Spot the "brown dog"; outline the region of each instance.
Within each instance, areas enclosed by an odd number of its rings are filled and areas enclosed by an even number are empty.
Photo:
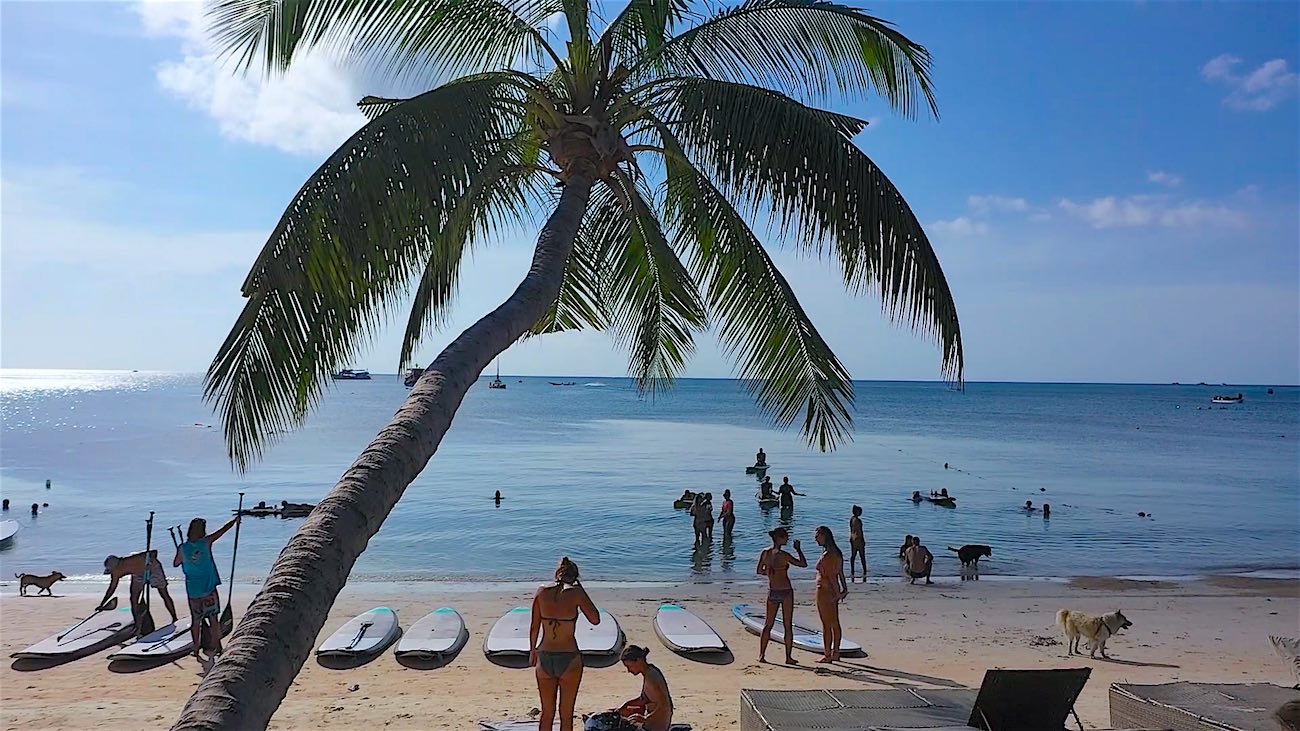
[[[56,582],[67,578],[61,572],[55,571],[50,574],[45,576],[41,576],[29,574],[14,574],[20,580],[20,596],[26,596],[25,591],[30,584],[38,587],[37,596],[41,594],[42,590],[46,594],[52,596],[51,588]]]

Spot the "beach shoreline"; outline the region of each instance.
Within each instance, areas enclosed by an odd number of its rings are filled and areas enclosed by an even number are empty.
[[[977,686],[986,668],[1092,667],[1092,675],[1077,708],[1088,728],[1109,726],[1107,688],[1111,682],[1292,682],[1283,662],[1273,659],[1266,636],[1293,633],[1300,620],[1300,581],[1229,576],[1182,582],[1086,577],[1069,581],[960,581],[952,577],[926,588],[886,576],[880,583],[854,584],[843,612],[846,636],[865,645],[869,657],[846,660],[830,668],[814,666],[815,655],[800,652],[798,668],[756,663],[757,640],[730,617],[733,603],[761,603],[761,585],[747,581],[606,588],[594,581],[587,586],[600,606],[617,616],[629,642],[651,647],[651,659],[666,672],[682,719],[699,730],[737,728],[740,688],[860,688]],[[438,605],[453,605],[465,617],[471,636],[466,648],[447,666],[425,671],[403,668],[387,651],[362,667],[331,671],[309,659],[272,722],[275,729],[321,728],[472,729],[477,719],[523,716],[538,704],[531,670],[499,666],[482,655],[482,639],[493,622],[510,608],[528,604],[535,584],[519,583],[507,590],[453,592],[429,582],[390,584],[357,581],[342,591],[321,634],[322,639],[353,615],[377,605],[392,606],[405,627]],[[140,673],[110,673],[103,653],[37,672],[21,672],[8,663],[0,673],[0,727],[18,729],[156,728],[170,724],[199,679],[199,665],[188,658]],[[58,592],[58,598],[20,599],[8,588],[0,598],[0,644],[6,656],[71,624],[97,601],[97,592]],[[712,665],[673,654],[655,639],[651,623],[658,604],[671,602],[685,605],[711,623],[733,649],[730,662]],[[1100,613],[1120,608],[1135,624],[1107,645],[1113,661],[1066,658],[1053,617],[1061,607]],[[640,686],[614,661],[587,668],[578,705],[582,712],[612,707],[635,695]],[[797,618],[813,621],[811,584],[796,581]],[[237,617],[257,587],[239,584],[234,592]]]

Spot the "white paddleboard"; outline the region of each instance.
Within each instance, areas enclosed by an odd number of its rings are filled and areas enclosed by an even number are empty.
[[[799,622],[797,615],[792,625],[793,631],[793,646],[803,650],[820,654],[824,652],[823,636],[821,632]],[[764,613],[745,604],[738,604],[733,607],[733,615],[753,634],[761,634],[765,621]],[[861,645],[846,638],[841,639],[841,653],[849,655],[866,655]],[[784,643],[784,627],[779,610],[776,621],[771,632],[771,641],[780,644]]]
[[[398,618],[396,612],[386,607],[377,607],[355,617],[347,622],[323,642],[316,650],[316,656],[354,657],[377,653],[385,648],[395,640],[399,631]]]
[[[530,653],[529,638],[531,619],[531,610],[526,607],[516,607],[499,618],[490,629],[484,641],[484,654],[490,657],[498,656],[522,655],[526,656]]]
[[[109,661],[154,661],[190,653],[193,645],[190,628],[190,618],[184,617],[176,622],[159,627],[153,632],[138,639],[107,657]]]
[[[712,627],[700,617],[680,606],[672,604],[665,604],[660,606],[653,620],[654,630],[665,646],[674,651],[685,653],[701,653],[724,652],[728,649],[726,643]]]
[[[130,608],[122,608],[116,610],[99,612],[78,626],[71,626],[23,650],[12,654],[13,658],[70,658],[91,654],[110,645],[125,641],[133,635],[135,628]]]
[[[9,520],[0,521],[0,546],[6,545],[13,540],[20,528],[20,524],[17,521]]]
[[[404,633],[395,650],[394,655],[427,658],[438,658],[456,653],[466,644],[469,635],[463,618],[455,609],[444,607],[428,613],[413,625]]]
[[[580,612],[575,633],[580,652],[585,655],[599,655],[606,656],[616,654],[621,647],[623,638],[620,625],[613,615],[600,608],[599,613],[599,624],[593,626]]]

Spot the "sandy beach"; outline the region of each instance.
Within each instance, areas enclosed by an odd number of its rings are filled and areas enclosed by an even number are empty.
[[[598,603],[618,617],[630,641],[651,647],[651,659],[666,672],[678,707],[677,719],[700,729],[736,728],[740,688],[896,687],[977,686],[986,668],[1094,668],[1077,710],[1088,727],[1108,727],[1107,685],[1117,681],[1294,682],[1268,646],[1267,634],[1294,634],[1300,623],[1300,581],[1221,577],[1187,583],[1081,579],[1068,583],[945,579],[930,588],[891,581],[854,586],[844,614],[846,635],[867,647],[869,658],[846,660],[829,668],[814,665],[815,655],[795,651],[802,664],[794,668],[756,662],[757,642],[729,615],[732,603],[762,601],[758,583],[734,583],[589,589]],[[406,627],[436,605],[455,605],[465,617],[471,633],[469,644],[449,665],[432,671],[403,668],[388,651],[359,668],[331,671],[309,660],[274,718],[271,728],[472,729],[477,719],[523,716],[538,704],[531,670],[495,665],[480,652],[483,636],[499,614],[530,599],[528,590],[451,593],[433,584],[349,585],[334,607],[324,635],[358,612],[380,604],[395,608]],[[140,673],[109,673],[102,653],[61,666],[25,673],[7,664],[0,674],[0,719],[5,729],[163,728],[169,725],[199,679],[200,666],[189,658]],[[97,600],[93,595],[68,593],[54,598],[17,598],[15,582],[5,582],[0,600],[0,641],[6,656],[68,625]],[[656,607],[664,601],[682,602],[714,625],[735,652],[728,662],[709,664],[675,655],[657,642],[651,623]],[[1111,662],[1066,657],[1052,619],[1061,607],[1099,612],[1122,608],[1135,626],[1110,642]],[[609,708],[637,694],[640,684],[616,663],[588,666],[578,704],[580,712]],[[810,586],[798,585],[799,617],[813,620]],[[253,587],[236,592],[236,607],[251,598]]]

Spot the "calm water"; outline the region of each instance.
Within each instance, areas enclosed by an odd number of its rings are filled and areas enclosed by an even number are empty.
[[[755,480],[742,471],[759,445],[767,449],[775,482],[786,474],[806,494],[787,521],[809,547],[815,526],[829,523],[845,544],[850,505],[863,505],[873,573],[896,573],[893,555],[904,533],[919,533],[938,556],[938,572],[957,570],[947,545],[988,542],[995,549],[984,573],[1032,576],[1099,574],[1176,576],[1222,571],[1293,569],[1300,565],[1300,389],[1222,386],[1247,394],[1243,405],[1209,408],[1214,388],[1186,386],[971,384],[963,394],[929,383],[859,383],[856,441],[835,453],[821,454],[804,449],[796,434],[770,430],[736,381],[683,380],[672,394],[644,400],[623,379],[578,379],[574,387],[552,387],[544,379],[507,377],[508,391],[473,388],[438,455],[410,488],[356,566],[354,578],[372,580],[488,578],[506,580],[546,577],[559,554],[570,554],[592,580],[702,580],[752,577],[754,558],[783,516],[755,505]],[[201,401],[199,377],[179,374],[3,370],[0,374],[0,492],[15,505],[6,516],[24,524],[14,544],[0,553],[0,570],[96,576],[105,555],[143,549],[147,511],[158,513],[154,542],[170,549],[166,528],[202,514],[213,522],[230,515],[240,489],[249,500],[315,502],[401,403],[407,391],[393,375],[366,382],[338,382],[305,427],[272,448],[267,459],[242,478],[230,470],[213,416]],[[684,487],[735,494],[738,517],[734,541],[693,552],[690,518],[670,504]],[[238,577],[258,581],[301,520],[247,519],[240,538]],[[957,510],[910,503],[910,491],[943,487],[959,498]],[[1017,509],[1027,499],[1053,505],[1050,521]],[[225,574],[230,556],[229,538],[217,553]],[[27,507],[34,501],[51,504],[32,520]],[[489,497],[499,488],[507,498],[498,508]]]

